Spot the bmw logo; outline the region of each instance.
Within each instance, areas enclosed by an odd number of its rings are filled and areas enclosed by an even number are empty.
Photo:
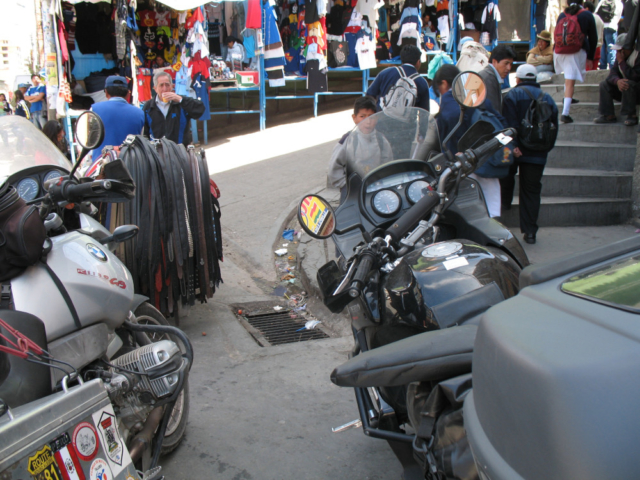
[[[98,259],[103,262],[107,262],[107,256],[105,252],[98,247],[93,244],[87,244],[87,249],[92,255]]]

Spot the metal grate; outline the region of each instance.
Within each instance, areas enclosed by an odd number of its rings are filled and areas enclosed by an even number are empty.
[[[329,338],[325,333],[317,328],[310,330],[298,330],[304,327],[306,320],[289,311],[279,311],[281,312],[252,315],[246,315],[242,318],[261,335],[268,345],[277,345]],[[250,330],[252,334],[260,344],[264,346],[264,342],[254,332]]]

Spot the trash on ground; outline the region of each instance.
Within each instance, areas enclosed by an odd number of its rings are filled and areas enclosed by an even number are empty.
[[[282,256],[289,252],[288,251],[286,248],[281,248],[283,249],[276,250],[275,253],[276,255],[281,256]]]
[[[202,332],[202,336],[206,336],[207,335],[206,332]]]
[[[281,245],[284,247],[288,247],[289,244],[287,243],[285,243]]]
[[[275,306],[272,308],[276,311],[279,311],[283,309],[283,307],[279,306]]]
[[[292,229],[288,229],[283,231],[282,236],[285,240],[293,241],[295,231]]]
[[[321,321],[315,320],[310,320],[305,323],[305,326],[295,331],[301,331],[306,329],[307,330],[311,330],[321,323]]]
[[[281,280],[287,280],[294,279],[295,277],[293,274],[289,273],[281,277]]]

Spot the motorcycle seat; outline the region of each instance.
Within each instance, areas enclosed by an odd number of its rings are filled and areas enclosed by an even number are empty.
[[[344,387],[389,387],[406,385],[416,381],[437,381],[471,372],[473,349],[477,326],[473,325],[465,325],[422,333],[360,354],[334,369],[330,377],[334,384]]]

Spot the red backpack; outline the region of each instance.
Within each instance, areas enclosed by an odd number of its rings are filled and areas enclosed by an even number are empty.
[[[565,17],[560,20],[557,24],[554,31],[555,53],[560,54],[570,54],[577,53],[582,47],[585,35],[582,31],[577,19],[577,16],[585,9],[581,9],[574,15],[570,15],[565,12]]]

